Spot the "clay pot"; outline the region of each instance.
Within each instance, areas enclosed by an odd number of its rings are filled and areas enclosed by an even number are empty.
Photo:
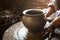
[[[24,17],[23,15],[22,21],[26,28],[28,28],[29,31],[35,33],[40,32],[43,28],[45,26],[46,22],[45,15],[44,17],[43,11],[36,9],[29,9],[24,11],[23,10]]]

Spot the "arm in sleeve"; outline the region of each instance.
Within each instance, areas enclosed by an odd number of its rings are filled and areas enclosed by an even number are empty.
[[[48,6],[48,7],[52,7],[51,6],[55,8],[55,10],[57,10],[56,5],[56,1],[54,0],[50,0]]]

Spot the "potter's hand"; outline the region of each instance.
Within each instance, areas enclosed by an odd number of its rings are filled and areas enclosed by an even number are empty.
[[[41,38],[45,37],[47,35],[51,32],[52,32],[52,30],[49,26],[48,28],[44,28],[40,35]]]
[[[50,22],[53,20],[52,18],[48,17],[45,19]]]
[[[46,28],[45,29],[46,32],[50,32],[54,31],[55,28],[51,25]]]
[[[52,35],[52,32],[53,34],[55,27],[54,29],[52,25],[48,26],[50,27],[45,28],[43,32],[42,32],[40,37],[42,38],[46,38],[51,39]]]

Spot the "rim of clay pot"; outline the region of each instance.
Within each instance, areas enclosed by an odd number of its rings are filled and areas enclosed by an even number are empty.
[[[42,10],[40,9],[26,9],[28,10],[24,10],[23,13],[24,15],[29,16],[39,16],[44,15]],[[37,13],[34,13],[35,10]],[[29,14],[29,12],[30,12],[30,13]],[[41,13],[43,14],[40,14]]]

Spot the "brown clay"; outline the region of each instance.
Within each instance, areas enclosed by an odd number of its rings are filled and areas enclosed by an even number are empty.
[[[22,13],[25,15],[23,16],[22,21],[25,26],[26,27],[27,27],[30,32],[35,33],[42,31],[40,30],[43,29],[43,28],[46,23],[45,17],[42,11],[40,10],[41,11],[35,10],[30,10]]]

